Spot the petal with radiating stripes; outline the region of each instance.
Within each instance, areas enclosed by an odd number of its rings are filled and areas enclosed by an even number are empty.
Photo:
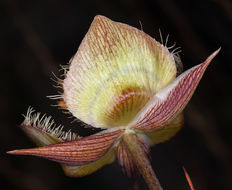
[[[63,88],[64,92],[63,97],[68,110],[77,118],[91,126],[101,128],[109,128],[121,126],[127,126],[136,115],[144,106],[155,93],[172,82],[176,76],[176,66],[173,54],[169,52],[167,48],[142,31],[128,25],[113,21],[103,16],[96,16],[93,21],[88,32],[82,41],[77,52],[71,62],[70,66],[63,83]]]

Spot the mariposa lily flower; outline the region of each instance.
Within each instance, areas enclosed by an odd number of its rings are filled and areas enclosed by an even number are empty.
[[[181,67],[180,62],[176,54],[167,47],[146,34],[142,31],[128,25],[112,21],[104,16],[96,16],[72,61],[65,73],[65,79],[60,83],[64,91],[60,97],[63,103],[62,107],[67,109],[72,115],[84,123],[93,127],[104,129],[103,131],[87,137],[80,137],[72,132],[64,133],[61,126],[55,127],[51,118],[44,115],[42,118],[30,108],[21,127],[40,147],[36,148],[16,150],[7,152],[13,154],[39,156],[60,163],[66,175],[73,177],[81,177],[93,173],[104,165],[112,163],[116,158],[125,173],[130,177],[135,178],[141,173],[150,189],[162,189],[149,161],[149,146],[163,142],[169,139],[177,133],[183,124],[183,110],[193,94],[208,65],[220,50],[217,50],[202,63],[190,69],[179,75],[178,71]]]

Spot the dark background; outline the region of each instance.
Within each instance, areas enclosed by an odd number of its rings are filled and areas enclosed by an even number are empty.
[[[17,126],[24,120],[21,114],[25,113],[29,105],[33,106],[36,110],[53,116],[56,121],[85,135],[90,131],[80,128],[77,123],[71,123],[72,120],[55,107],[49,106],[57,103],[45,97],[49,95],[57,94],[57,89],[53,88],[54,82],[50,79],[53,72],[59,76],[59,65],[67,63],[76,51],[79,45],[95,15],[100,14],[107,16],[113,20],[123,22],[141,29],[140,20],[145,32],[159,40],[159,27],[164,37],[170,33],[170,45],[174,42],[183,49],[181,55],[185,70],[205,60],[207,56],[221,46],[221,51],[208,68],[193,97],[185,110],[185,125],[181,132],[171,140],[163,144],[158,145],[152,148],[152,164],[164,189],[171,190],[185,190],[189,189],[182,169],[182,165],[187,169],[195,186],[196,190],[227,190],[232,189],[232,156],[231,151],[232,117],[231,110],[232,106],[231,95],[232,80],[231,76],[232,70],[232,0],[197,0],[191,1],[181,0],[177,1],[171,0],[153,0],[149,1],[127,0],[109,1],[105,0],[93,1],[89,0],[75,1],[68,1],[46,0],[36,1],[22,0],[18,1],[2,0],[0,4],[0,22],[1,98],[0,164],[0,189],[39,190],[52,190],[113,189],[132,189],[131,182],[124,175],[116,163],[105,167],[92,175],[78,179],[69,178],[65,176],[58,164],[40,158],[6,155],[6,151],[19,148],[26,148],[34,146]],[[143,181],[140,189],[147,189]]]

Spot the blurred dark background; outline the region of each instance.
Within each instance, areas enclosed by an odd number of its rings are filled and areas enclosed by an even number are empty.
[[[23,120],[22,114],[26,112],[29,105],[33,106],[36,110],[53,116],[57,123],[61,123],[85,136],[90,130],[79,128],[77,123],[71,123],[72,119],[53,106],[56,102],[45,97],[49,95],[57,94],[57,89],[52,86],[56,83],[51,80],[53,71],[57,75],[61,74],[59,65],[67,63],[76,51],[95,15],[100,14],[107,16],[113,20],[123,22],[141,29],[140,21],[145,32],[159,40],[159,27],[164,37],[170,33],[170,45],[175,42],[182,48],[181,56],[185,70],[205,60],[207,56],[221,46],[221,51],[208,68],[190,103],[185,110],[185,125],[181,132],[171,140],[163,144],[158,145],[152,148],[152,164],[164,189],[171,190],[189,190],[182,168],[183,165],[190,175],[196,190],[227,190],[232,189],[232,156],[231,152],[232,138],[232,114],[231,110],[232,106],[231,95],[232,79],[231,75],[232,71],[232,0],[197,0],[193,1],[155,0],[148,1],[130,0],[109,1],[105,0],[94,1],[88,0],[77,1],[53,0],[32,1],[26,0],[1,0],[0,5],[0,33],[1,83],[2,87],[1,92],[0,171],[0,189],[35,190],[61,190],[66,189],[70,190],[97,189],[105,190],[110,189],[132,189],[131,181],[125,177],[116,163],[105,167],[92,175],[78,179],[69,178],[65,176],[58,164],[40,158],[6,155],[6,151],[19,148],[26,148],[34,146],[18,127]],[[140,189],[147,189],[143,181]]]

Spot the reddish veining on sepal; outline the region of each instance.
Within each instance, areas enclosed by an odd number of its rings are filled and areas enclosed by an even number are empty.
[[[142,137],[138,135],[137,137],[138,139],[138,143],[139,141],[140,145],[144,152],[148,160],[151,160],[150,150],[149,146],[144,139],[143,137],[142,139]]]
[[[97,160],[101,158],[113,145],[120,135],[124,129],[114,130],[106,131],[99,133],[86,137],[76,140],[72,141],[45,146],[37,148],[27,149],[16,150],[7,152],[11,154],[24,155],[30,155],[42,157],[50,160],[69,165],[83,165]]]
[[[118,145],[116,149],[117,157],[119,164],[122,168],[123,171],[127,176],[136,180],[137,179],[139,175],[139,171],[133,158],[133,157],[127,147],[123,139],[121,141]],[[144,140],[141,136],[137,136],[138,143],[143,151],[144,151],[146,157],[150,160],[150,151],[148,146]]]
[[[116,150],[118,162],[121,167],[123,171],[128,177],[136,180],[138,178],[139,174],[138,168],[137,167],[135,163],[131,154],[123,141],[117,146],[117,148]]]
[[[150,190],[162,190],[162,188],[151,166],[149,159],[148,159],[145,151],[141,145],[141,143],[137,134],[132,130],[129,130],[123,134],[122,138],[125,143],[125,144],[133,158],[134,161],[140,172],[144,178],[148,185]]]
[[[206,61],[201,64],[194,67],[188,70],[182,74],[171,84],[156,94],[152,100],[138,118],[139,119],[132,124],[134,128],[148,132],[156,130],[166,125],[178,114],[182,111],[190,99],[194,92],[207,67],[214,57],[216,56],[220,49],[219,49],[206,59]]]

